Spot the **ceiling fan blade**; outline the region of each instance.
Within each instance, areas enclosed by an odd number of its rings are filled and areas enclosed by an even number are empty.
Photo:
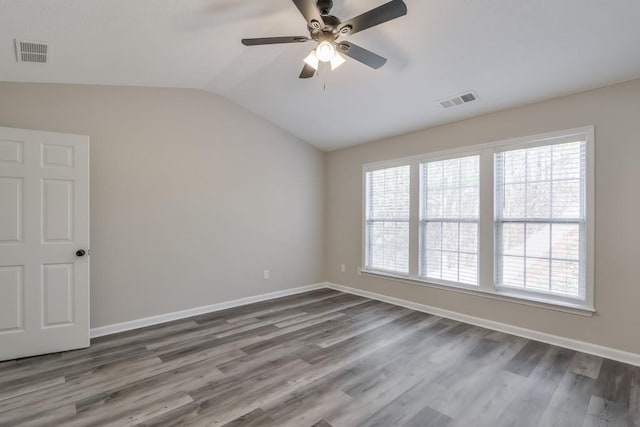
[[[403,0],[393,0],[389,2],[362,14],[344,22],[339,25],[338,30],[343,34],[353,34],[391,20],[406,15],[407,11],[407,7]]]
[[[312,28],[320,29],[324,22],[316,5],[316,0],[293,0],[293,2],[299,10],[308,23]],[[314,25],[314,21],[318,23]]]
[[[266,45],[272,44],[293,43],[297,43],[306,42],[312,39],[305,36],[287,36],[283,37],[274,37],[256,38],[242,39],[241,41],[243,45],[247,46]]]
[[[310,78],[313,77],[316,71],[314,68],[309,65],[305,63],[300,75],[299,78],[304,79]]]
[[[378,69],[386,63],[387,59],[372,52],[356,45],[350,42],[342,42],[338,44],[339,52],[374,69]]]

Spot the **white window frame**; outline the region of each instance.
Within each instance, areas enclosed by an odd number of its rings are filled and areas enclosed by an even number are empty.
[[[367,232],[367,224],[369,220],[367,214],[369,207],[367,199],[368,190],[367,173],[379,170],[398,167],[407,166],[407,163],[398,162],[398,163],[391,161],[377,167],[374,166],[363,171],[363,250],[362,265],[367,266],[369,255],[369,236]],[[388,275],[392,275],[405,278],[410,277],[412,260],[411,259],[411,235],[412,231],[411,226],[411,216],[413,215],[412,198],[413,187],[412,189],[413,178],[411,175],[413,172],[413,168],[410,168],[410,217],[408,221],[410,225],[409,232],[410,239],[409,242],[409,273],[405,274],[402,272],[378,268],[369,267],[367,271],[374,273],[378,273]],[[388,222],[403,222],[405,221],[391,220]]]
[[[595,203],[595,126],[587,126],[578,128],[476,145],[387,161],[363,164],[362,184],[362,266],[366,266],[366,181],[366,172],[374,170],[410,164],[409,275],[398,275],[362,268],[358,271],[362,274],[388,278],[404,282],[513,302],[577,314],[591,316],[595,311],[594,255]],[[494,156],[496,152],[504,151],[505,145],[512,149],[524,148],[576,141],[576,137],[584,138],[586,145],[586,157],[585,244],[586,276],[584,300],[530,292],[496,286],[496,218],[494,168]],[[478,266],[479,270],[479,279],[478,286],[421,278],[419,270],[421,197],[420,174],[420,163],[435,161],[480,154],[480,216],[478,242],[479,248]]]
[[[421,262],[420,258],[423,246],[422,237],[423,235],[422,230],[430,220],[422,218],[426,201],[424,198],[424,184],[419,176],[419,227],[419,250],[418,257],[419,261],[418,270],[419,274],[417,279],[427,282],[440,284],[446,286],[453,286],[471,289],[478,289],[480,285],[475,285],[439,279],[430,278],[420,272]],[[470,149],[463,151],[441,155],[437,153],[431,156],[425,156],[418,160],[419,175],[421,175],[420,165],[428,163],[473,156],[478,156],[481,163],[482,159],[482,151]],[[451,222],[455,222],[459,223],[463,222],[478,223],[478,245],[477,249],[478,261],[478,275],[477,280],[480,284],[480,232],[481,214],[477,220],[466,221],[466,219],[451,219]],[[480,194],[482,184],[480,181]]]

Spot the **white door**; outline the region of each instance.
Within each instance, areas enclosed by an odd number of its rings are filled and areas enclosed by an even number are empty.
[[[89,341],[89,137],[0,127],[0,361],[9,359],[87,347]]]

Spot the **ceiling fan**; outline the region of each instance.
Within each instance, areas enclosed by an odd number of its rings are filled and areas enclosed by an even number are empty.
[[[242,39],[242,43],[246,46],[307,42],[312,40],[317,42],[317,46],[304,60],[305,64],[299,78],[312,78],[321,62],[330,63],[332,71],[346,61],[341,54],[360,62],[374,69],[378,69],[386,63],[387,59],[354,44],[340,39],[407,14],[407,8],[403,0],[393,0],[389,2],[344,22],[329,13],[333,5],[333,0],[292,0],[306,20],[310,37],[304,36],[291,36]]]

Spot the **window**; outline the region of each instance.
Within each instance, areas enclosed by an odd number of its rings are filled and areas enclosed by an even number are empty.
[[[495,155],[497,257],[496,262],[496,286],[509,287],[528,291],[557,294],[568,297],[585,298],[585,249],[584,244],[585,224],[586,141],[571,142],[500,152]]]
[[[477,146],[364,166],[364,227],[363,272],[395,277],[415,283],[506,299],[565,306],[567,310],[593,310],[593,181],[593,126],[556,133]]]
[[[421,237],[420,254],[421,260],[420,277],[474,285],[478,285],[478,237],[479,215],[479,156],[466,157],[421,163]]]
[[[365,265],[369,269],[386,271],[404,274],[409,273],[409,231],[410,209],[410,166],[402,166],[371,171],[366,174],[366,242],[367,252]]]

